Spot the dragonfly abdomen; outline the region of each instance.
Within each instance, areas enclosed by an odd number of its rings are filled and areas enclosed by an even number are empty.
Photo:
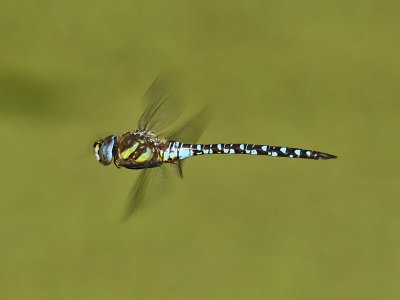
[[[174,162],[188,158],[193,156],[213,154],[238,154],[261,155],[276,157],[299,158],[320,160],[321,159],[331,159],[337,157],[333,155],[313,150],[308,150],[297,148],[278,146],[261,145],[251,144],[227,144],[223,143],[213,144],[188,144],[177,142],[170,142],[167,150],[164,153],[164,162]]]

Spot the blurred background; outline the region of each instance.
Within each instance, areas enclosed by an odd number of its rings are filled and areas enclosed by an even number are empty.
[[[399,147],[399,110],[400,26],[398,1],[234,1],[25,1],[3,1],[0,5],[0,128],[2,138],[0,178],[0,299],[380,299],[399,299],[400,260]],[[158,73],[171,68],[178,71],[189,116],[196,108],[212,102],[214,114],[200,140],[205,143],[242,142],[303,147],[339,155],[339,160],[316,161],[244,156],[212,156],[193,158],[185,163],[185,180],[172,180],[173,185],[126,222],[120,222],[129,192],[138,175],[135,171],[102,166],[94,160],[92,145],[98,138],[134,129],[144,109],[141,98]]]

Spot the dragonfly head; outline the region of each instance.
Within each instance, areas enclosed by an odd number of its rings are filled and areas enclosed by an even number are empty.
[[[109,165],[113,160],[114,147],[116,146],[116,136],[112,135],[102,140],[102,139],[94,143],[94,153],[97,161],[104,165]]]

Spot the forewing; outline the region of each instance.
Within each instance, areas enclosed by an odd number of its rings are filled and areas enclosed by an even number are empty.
[[[151,130],[157,132],[162,130],[167,127],[177,119],[181,114],[183,110],[183,106],[181,101],[179,101],[179,96],[177,95],[177,91],[172,89],[171,79],[168,79],[168,75],[162,74],[157,77],[143,97],[144,104],[146,108],[139,120],[139,129]]]

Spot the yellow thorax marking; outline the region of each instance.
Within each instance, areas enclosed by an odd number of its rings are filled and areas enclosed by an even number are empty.
[[[139,143],[137,143],[133,144],[133,145],[122,152],[120,154],[120,158],[124,159],[128,159],[131,154],[136,150],[139,145]]]
[[[135,161],[139,163],[142,162],[147,161],[152,158],[152,151],[150,147],[147,147],[145,152],[138,157]]]

